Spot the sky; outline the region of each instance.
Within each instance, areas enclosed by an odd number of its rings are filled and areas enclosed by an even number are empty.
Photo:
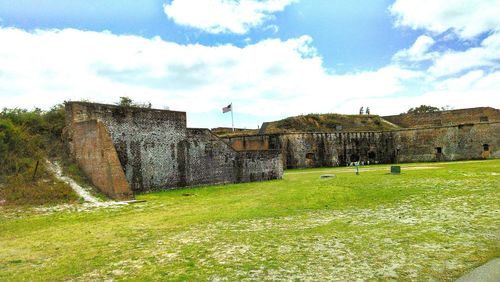
[[[301,114],[316,113],[357,114],[360,107],[370,107],[371,113],[381,115],[399,114],[422,104],[455,109],[483,106],[500,107],[500,0],[185,0],[150,0],[134,1],[100,0],[0,0],[0,108],[49,109],[58,103],[82,100],[115,104],[124,95],[137,102],[151,103],[154,108],[187,111],[188,127],[231,127],[230,113],[222,114],[222,108],[232,102],[235,126],[242,128],[256,128],[264,122]]]

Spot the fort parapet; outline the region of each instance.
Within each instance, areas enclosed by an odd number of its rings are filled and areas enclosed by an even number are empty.
[[[207,129],[194,129],[186,127],[186,113],[181,112],[80,102],[66,102],[66,130],[70,149],[78,164],[94,185],[112,198],[120,199],[132,197],[133,192],[142,192],[155,191],[180,187],[244,182],[277,179],[282,177],[283,169],[279,150],[253,151],[237,151]]]
[[[497,115],[498,110],[491,108],[478,108],[474,109],[457,110],[439,114],[414,115],[411,119],[413,123],[421,119],[425,127],[406,128],[387,131],[346,132],[325,133],[319,132],[306,132],[284,133],[224,137],[224,140],[238,150],[281,150],[282,161],[284,168],[327,167],[348,165],[356,161],[364,163],[385,163],[438,161],[473,160],[479,159],[500,158],[500,119]],[[425,123],[440,115],[447,125],[433,126]]]
[[[330,167],[348,165],[356,161],[363,163],[385,163],[464,160],[500,158],[500,122],[497,109],[483,108],[449,111],[442,113],[394,117],[391,121],[401,126],[409,125],[414,127],[384,131],[348,132],[306,132],[263,134],[220,138],[207,129],[186,128],[186,113],[182,112],[69,101],[66,105],[66,133],[70,149],[78,164],[94,185],[114,199],[131,199],[134,192],[144,192],[192,186],[233,183],[278,179],[282,177],[284,168]],[[429,125],[438,116],[446,125]],[[418,120],[426,127],[413,126]]]
[[[441,111],[425,113],[413,113],[409,114],[407,113],[398,115],[384,116],[382,118],[392,123],[405,128],[419,128],[439,126],[447,126],[468,123],[478,123],[500,121],[500,110],[489,107],[480,107],[476,108],[462,109]]]

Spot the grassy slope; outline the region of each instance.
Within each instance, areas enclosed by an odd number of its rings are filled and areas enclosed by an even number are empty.
[[[45,159],[61,160],[64,168],[73,177],[81,175],[69,156],[63,143],[62,130],[65,124],[64,118],[65,113],[63,104],[55,105],[51,110],[45,112],[38,109],[31,111],[19,109],[4,109],[0,111],[0,206],[36,205],[68,203],[73,203],[79,200],[78,195],[66,184],[58,180],[46,170]]]
[[[403,168],[403,175],[388,175],[388,166],[372,166],[358,176],[346,168],[288,171],[285,180],[210,187],[149,194],[138,196],[148,202],[115,209],[38,214],[26,211],[20,215],[11,210],[0,210],[0,280],[102,280],[106,278],[140,280],[202,280],[226,278],[233,281],[248,278],[260,280],[282,279],[339,280],[371,279],[424,280],[434,279],[450,280],[500,254],[500,186],[500,160],[479,162],[418,164],[429,169]],[[337,173],[335,179],[318,179],[321,173]]]
[[[270,133],[281,132],[332,132],[336,131],[336,126],[341,125],[344,131],[377,131],[398,129],[399,127],[386,121],[380,117],[375,115],[352,115],[330,114],[310,114],[301,116],[289,117],[282,120],[269,123],[266,132]]]

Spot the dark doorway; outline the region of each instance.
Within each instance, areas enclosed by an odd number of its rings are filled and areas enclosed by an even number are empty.
[[[376,153],[372,151],[371,150],[368,154],[369,159],[375,159],[376,157]]]
[[[442,147],[436,147],[436,154],[442,154]]]
[[[350,157],[350,161],[352,162],[356,162],[359,161],[359,155],[355,154],[352,154]]]
[[[305,161],[305,165],[308,167],[316,167],[317,165],[316,161],[315,160],[315,154],[313,153],[307,153],[305,157],[306,157]]]
[[[483,144],[483,151],[488,152],[489,150],[489,144]]]

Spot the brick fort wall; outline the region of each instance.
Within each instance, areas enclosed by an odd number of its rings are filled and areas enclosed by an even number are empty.
[[[186,129],[186,116],[185,112],[180,112],[79,102],[67,102],[66,107],[66,125],[70,138],[70,147],[74,153],[78,144],[72,141],[82,137],[80,132],[74,130],[76,124],[93,120],[101,122],[105,125],[131,189],[135,192],[155,191],[180,187],[214,184],[232,183],[282,178],[282,166],[275,165],[281,160],[279,153],[269,152],[264,154],[255,151],[241,152],[237,151],[206,129]],[[246,170],[241,171],[241,165],[253,163],[257,165],[248,165]]]

